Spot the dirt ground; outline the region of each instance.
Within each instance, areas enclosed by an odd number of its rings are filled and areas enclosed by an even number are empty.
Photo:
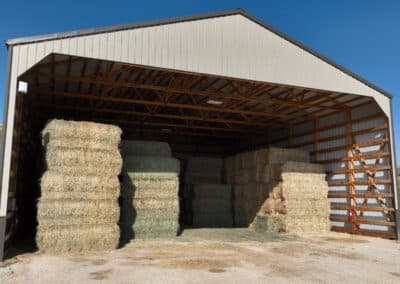
[[[186,230],[182,236],[173,241],[162,240],[152,241],[134,241],[122,248],[111,252],[52,256],[41,254],[37,252],[21,254],[0,264],[0,283],[289,283],[341,283],[345,282],[358,283],[400,283],[400,243],[396,241],[334,233],[316,236],[308,235],[298,236],[278,235],[263,235],[239,229],[198,229],[196,230]]]

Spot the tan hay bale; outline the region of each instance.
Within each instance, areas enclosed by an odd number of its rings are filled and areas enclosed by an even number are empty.
[[[67,226],[80,226],[83,228],[89,225],[114,225],[118,223],[119,216],[114,214],[104,214],[101,218],[80,217],[70,216],[58,216],[56,219],[52,216],[41,216],[39,220],[39,226],[44,230],[61,229]]]
[[[123,169],[127,172],[148,173],[174,173],[176,174],[180,172],[180,163],[178,159],[166,157],[154,156],[133,156],[125,156],[124,159]]]
[[[179,208],[179,201],[177,197],[175,198],[166,198],[162,199],[156,198],[143,198],[145,199],[135,198],[133,200],[133,207],[136,209],[154,209],[154,210],[158,209],[162,209]]]
[[[281,166],[281,171],[284,173],[307,173],[308,175],[315,174],[320,174],[324,176],[325,178],[325,170],[323,166],[319,164],[310,163],[294,162],[290,161],[285,163],[279,166]]]
[[[107,176],[85,175],[79,174],[73,175],[61,173],[53,171],[46,171],[43,175],[40,182],[41,188],[41,199],[52,198],[53,194],[64,194],[68,195],[71,194],[71,199],[74,196],[80,195],[84,198],[88,198],[89,200],[88,194],[102,195],[107,196],[111,199],[115,197],[119,192],[120,185],[117,176]],[[99,197],[96,199],[104,199]]]
[[[57,147],[48,147],[46,151],[46,161],[48,170],[53,171],[61,172],[65,174],[71,174],[76,175],[81,174],[105,176],[116,176],[120,173],[122,164],[122,159],[118,150],[98,150],[76,149]]]
[[[130,155],[137,156],[154,156],[171,157],[172,155],[171,149],[168,143],[165,142],[155,141],[129,140],[122,140],[121,145],[121,151],[124,156]]]
[[[68,148],[74,147],[81,148],[89,148],[100,149],[100,144],[102,149],[114,149],[118,148],[122,131],[119,127],[112,125],[80,121],[70,121],[54,119],[49,122],[42,131],[43,146],[48,146],[49,142],[57,141],[56,143],[64,144],[60,141],[71,140],[76,140],[74,144],[68,144]]]
[[[81,201],[69,200],[63,199],[65,200],[40,200],[37,207],[38,207],[37,216],[39,223],[42,218],[52,217],[53,218],[64,218],[68,217],[81,218],[96,218],[100,219],[104,218],[111,218],[115,217],[116,223],[119,215],[119,207],[117,201],[108,199],[104,200],[89,200]]]
[[[44,229],[39,226],[36,237],[36,243],[40,251],[48,253],[73,252],[110,250],[117,248],[119,241],[120,234],[119,227],[116,225],[89,225],[82,227],[81,225],[77,226],[66,226],[65,228],[55,229]]]

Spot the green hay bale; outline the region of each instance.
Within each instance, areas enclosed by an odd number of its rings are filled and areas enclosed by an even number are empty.
[[[141,209],[151,209],[155,210],[166,209],[179,208],[179,201],[177,197],[175,198],[166,198],[162,199],[156,198],[146,198],[142,199],[136,198],[133,199],[133,207],[138,210]]]
[[[233,225],[233,220],[232,215],[228,214],[202,214],[194,213],[193,218],[193,226],[198,227],[232,227]]]
[[[285,226],[282,216],[278,215],[257,215],[254,222],[256,232],[276,232],[274,233],[286,231],[285,230],[284,226]]]
[[[119,243],[120,233],[119,227],[115,224],[113,225],[104,225],[68,226],[64,228],[56,229],[44,229],[39,226],[36,237],[36,243],[40,252],[53,253],[78,252],[110,250],[117,248]]]
[[[129,175],[129,176],[132,180],[139,179],[155,180],[162,179],[178,179],[179,175],[178,173],[174,173],[172,172],[168,173],[164,172],[145,172],[147,173],[130,172],[124,171],[124,175]]]
[[[193,214],[202,213],[207,213],[211,214],[218,213],[222,214],[223,213],[229,213],[232,211],[231,207],[232,207],[230,199],[217,199],[203,198],[201,199],[194,199],[192,202],[192,206]]]
[[[137,222],[147,222],[151,223],[154,220],[173,220],[177,221],[179,214],[179,208],[159,211],[150,209],[135,209],[132,207],[127,206],[125,207],[121,207],[121,211],[119,224],[126,226],[131,226]]]
[[[42,131],[42,144],[46,147],[52,146],[53,147],[79,148],[102,149],[118,149],[120,138],[122,132],[120,128],[112,125],[89,122],[77,121],[67,121],[54,119],[49,122]]]
[[[39,200],[37,207],[38,207],[37,214],[38,221],[40,225],[41,218],[55,218],[53,219],[62,218],[87,218],[102,219],[115,218],[115,223],[118,219],[120,209],[116,200],[107,200],[87,200],[83,201],[67,200]]]
[[[216,174],[220,176],[222,175],[223,165],[223,160],[222,158],[200,157],[192,157],[188,159],[187,170],[189,172],[198,173],[211,174]]]
[[[142,198],[153,198],[157,197],[162,198],[177,198],[179,189],[179,180],[176,178],[172,178],[168,179],[164,178],[158,179],[138,179],[132,178],[128,176],[124,176],[121,186],[121,196],[127,197]]]
[[[148,173],[171,173],[178,174],[180,171],[180,163],[178,159],[173,158],[150,156],[124,156],[124,163],[123,168],[125,172]]]
[[[118,150],[89,150],[81,148],[77,149],[57,147],[48,147],[46,150],[46,161],[48,170],[55,171],[66,174],[77,175],[88,175],[111,176],[116,176],[120,173],[122,164],[122,159]]]
[[[124,156],[132,155],[135,156],[154,156],[171,157],[172,155],[171,149],[168,143],[165,142],[153,141],[127,140],[122,140],[120,148]]]
[[[222,184],[194,184],[193,186],[194,198],[199,199],[207,198],[224,199],[228,200],[231,199],[232,192],[232,188],[230,185]]]
[[[120,191],[120,185],[117,176],[106,176],[84,175],[79,174],[75,175],[65,174],[52,171],[46,171],[42,177],[40,182],[41,188],[41,200],[48,199],[77,199],[75,200],[84,199],[117,199]]]
[[[221,174],[216,172],[212,173],[208,173],[206,174],[202,173],[190,172],[186,172],[184,177],[185,183],[193,184],[198,183],[212,183],[217,184],[222,182],[222,176]]]

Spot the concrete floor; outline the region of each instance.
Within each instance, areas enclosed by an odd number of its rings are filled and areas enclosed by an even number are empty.
[[[9,259],[0,265],[0,283],[219,283],[223,282],[234,283],[286,283],[290,282],[313,283],[400,283],[400,243],[396,241],[334,233],[316,236],[308,235],[297,236],[285,235],[269,235],[255,234],[244,229],[193,229],[184,231],[182,236],[175,240],[135,241],[120,249],[111,252],[61,255],[54,256],[41,254],[38,252],[22,254]]]

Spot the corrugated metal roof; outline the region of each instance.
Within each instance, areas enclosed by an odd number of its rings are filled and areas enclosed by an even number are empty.
[[[340,65],[332,61],[314,50],[291,38],[287,35],[275,29],[267,24],[247,13],[242,9],[235,9],[226,11],[189,16],[179,17],[167,19],[134,23],[112,26],[78,30],[74,31],[42,35],[10,39],[6,41],[6,46],[17,45],[67,38],[83,36],[104,33],[140,28],[177,23],[184,22],[202,20],[211,18],[215,18],[233,15],[241,15],[290,42],[295,45],[308,52],[357,80],[388,97],[392,99],[392,95],[370,82],[364,79]]]

